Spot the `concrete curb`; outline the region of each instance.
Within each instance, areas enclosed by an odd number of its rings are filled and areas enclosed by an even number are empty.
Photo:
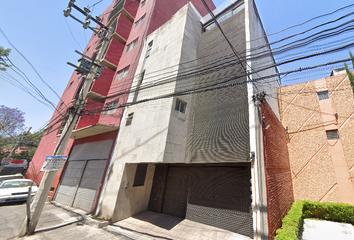
[[[112,233],[116,233],[120,235],[122,235],[131,239],[138,240],[150,240],[153,238],[149,238],[132,232],[127,230],[125,230],[117,226],[108,225],[102,229],[108,230],[107,231]]]
[[[87,217],[86,218],[84,224],[87,225],[91,226],[92,227],[101,228],[105,227],[109,225],[109,222],[107,221],[100,221],[93,219],[91,219],[93,218],[89,216]]]

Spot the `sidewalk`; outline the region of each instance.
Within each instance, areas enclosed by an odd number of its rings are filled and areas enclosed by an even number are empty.
[[[45,240],[54,239],[63,239],[67,240],[72,239],[78,240],[83,239],[120,239],[125,240],[130,238],[125,237],[120,234],[115,234],[106,230],[84,224],[86,217],[88,220],[86,213],[75,210],[75,212],[69,209],[58,206],[51,203],[46,203],[36,229],[35,234],[21,239],[28,240],[37,240],[41,239]],[[8,204],[6,205],[0,205],[0,240],[15,239],[19,239],[18,234],[26,213],[26,204]]]

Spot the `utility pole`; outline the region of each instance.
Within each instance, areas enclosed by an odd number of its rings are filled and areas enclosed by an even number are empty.
[[[108,46],[111,35],[112,37],[113,32],[112,28],[109,28],[106,37],[102,36],[103,40],[103,44],[98,53],[96,59],[93,63],[89,73],[88,73],[85,81],[79,95],[80,97],[73,102],[73,107],[69,108],[69,116],[64,128],[57,146],[53,154],[59,156],[64,154],[72,132],[85,102],[85,98],[90,89],[91,84],[96,77],[96,73],[100,67],[99,59],[102,58]],[[57,171],[46,171],[42,179],[38,190],[31,206],[30,218],[27,217],[23,223],[18,237],[22,237],[33,234],[35,230],[49,193],[51,187],[55,178]],[[101,26],[101,28],[107,29],[108,28],[98,21],[88,14],[89,10],[85,7],[85,11],[80,9],[74,4],[75,0],[70,0],[68,7],[64,12],[65,17],[69,16],[82,23],[84,28],[86,29],[90,23],[89,19],[93,20]],[[83,13],[86,17],[86,21],[83,23],[71,15],[71,7],[73,7],[81,13]]]
[[[23,139],[22,137],[21,141],[17,141],[14,147],[7,157],[7,158],[11,158],[11,156],[15,151],[17,147],[18,149],[18,147],[22,141]],[[1,164],[0,167],[0,172],[2,171],[6,164]],[[26,135],[28,134],[32,127],[31,127],[23,134]]]

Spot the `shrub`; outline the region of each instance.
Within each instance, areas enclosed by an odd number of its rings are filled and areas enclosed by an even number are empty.
[[[352,205],[341,203],[324,203],[308,201],[296,201],[292,206],[287,215],[283,218],[282,223],[282,227],[277,230],[275,240],[293,240],[298,239],[299,230],[303,222],[303,218],[314,218],[339,222],[354,224],[354,205]]]

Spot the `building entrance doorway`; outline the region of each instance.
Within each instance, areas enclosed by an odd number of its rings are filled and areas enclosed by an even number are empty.
[[[183,218],[235,232],[249,237],[253,237],[253,224],[251,206],[251,197],[250,170],[249,166],[224,166],[220,167],[210,166],[169,166],[160,164],[156,166],[154,178],[149,205],[149,210]]]

